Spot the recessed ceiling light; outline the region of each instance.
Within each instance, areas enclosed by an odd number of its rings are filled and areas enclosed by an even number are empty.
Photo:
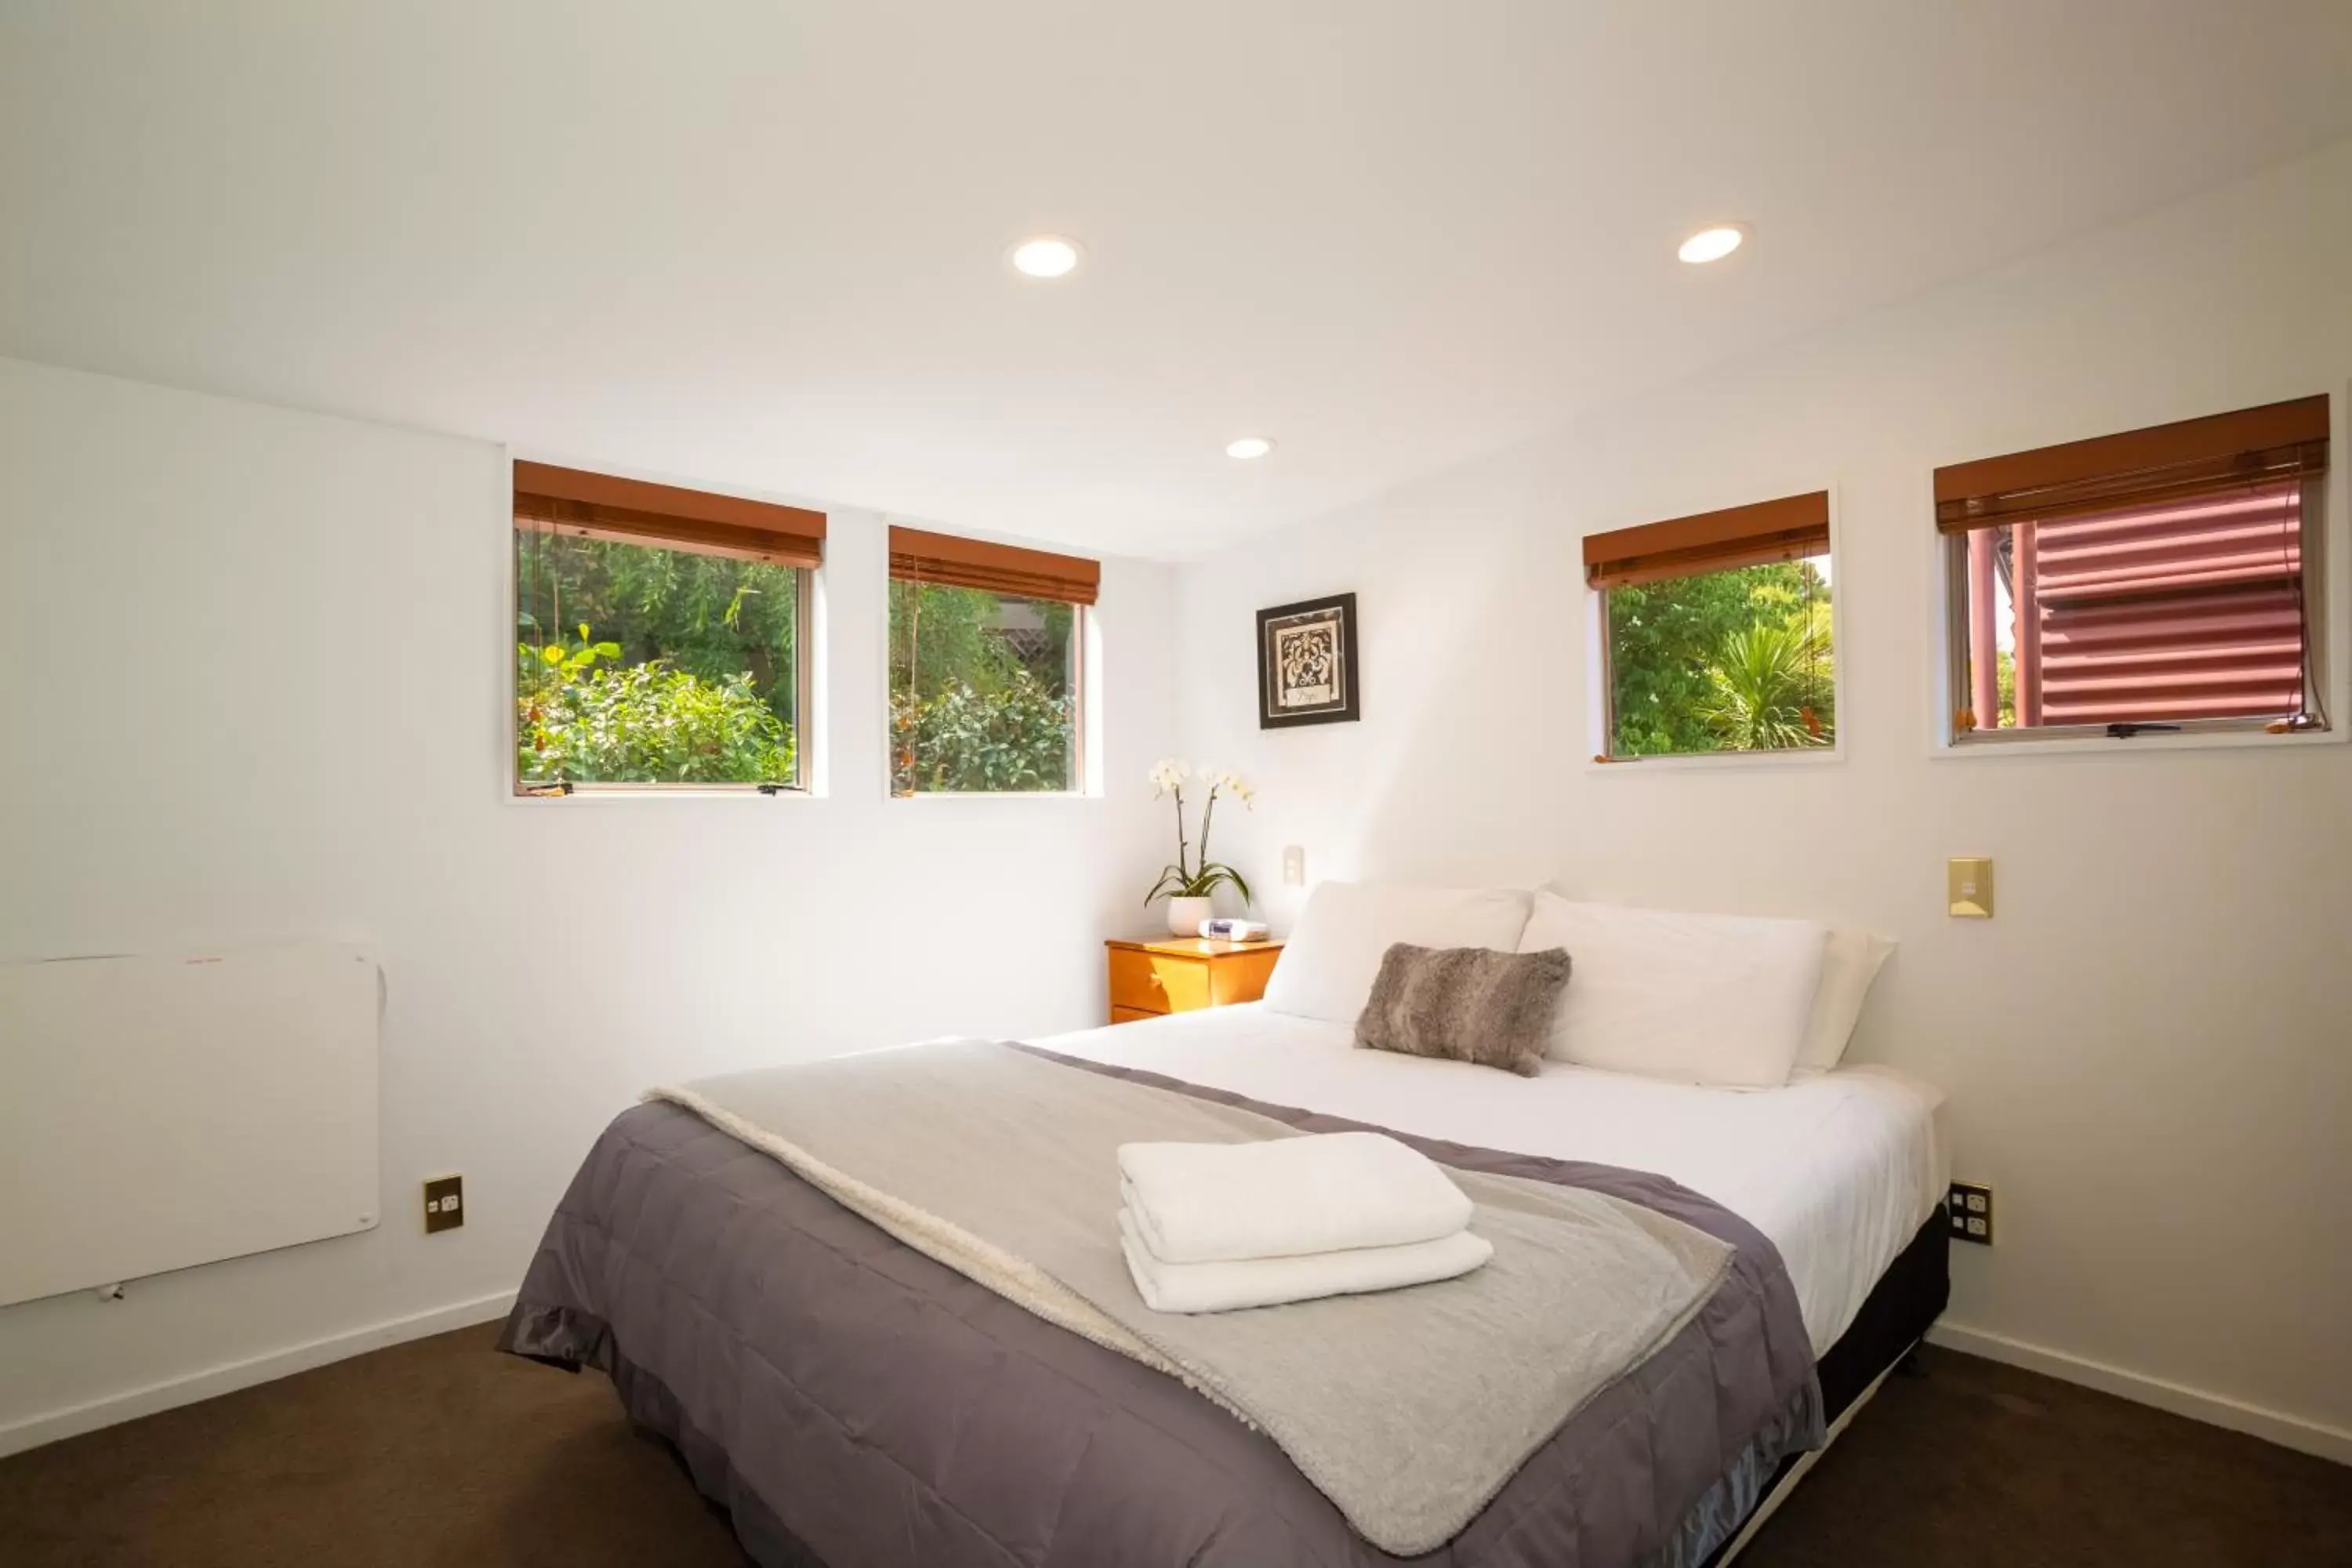
[[[1076,241],[1062,237],[1046,235],[1029,237],[1015,246],[1011,254],[1012,265],[1024,275],[1043,279],[1055,279],[1068,274],[1077,267],[1083,256],[1083,248]]]
[[[1685,263],[1702,264],[1718,260],[1729,255],[1740,247],[1747,236],[1745,225],[1725,225],[1709,227],[1694,234],[1681,244],[1676,254]]]
[[[1238,438],[1229,443],[1225,450],[1230,458],[1246,460],[1263,458],[1274,449],[1276,443],[1268,437],[1252,436]]]

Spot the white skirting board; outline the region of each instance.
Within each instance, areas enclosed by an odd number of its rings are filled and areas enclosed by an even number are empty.
[[[509,1290],[380,1322],[0,1426],[0,1457],[237,1390],[388,1346],[501,1318],[511,1310],[517,1292]],[[2250,1435],[2340,1463],[2352,1464],[2352,1434],[1970,1328],[1939,1321],[1927,1335],[1927,1342],[2024,1368]],[[1806,1456],[1746,1524],[1724,1561],[1727,1566],[1827,1447]],[[1888,1375],[1882,1372],[1832,1426],[1829,1436],[1833,1443]]]
[[[2048,1375],[2339,1462],[2352,1464],[2352,1434],[1967,1327],[1939,1321],[1924,1335],[1927,1342]],[[1822,1447],[1806,1453],[1766,1496],[1735,1537],[1716,1568],[1729,1568],[1766,1522],[1894,1373],[1893,1365],[1880,1373],[1831,1426]]]
[[[25,1419],[0,1427],[0,1457],[226,1394],[375,1350],[501,1318],[511,1310],[517,1292],[509,1290],[369,1325]]]
[[[1932,1327],[1926,1337],[1930,1343],[2032,1371],[2344,1464],[2352,1465],[2352,1432],[1984,1331],[1946,1321]]]

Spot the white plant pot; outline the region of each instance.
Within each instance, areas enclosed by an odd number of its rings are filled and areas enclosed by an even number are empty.
[[[1213,915],[1213,900],[1209,896],[1197,897],[1172,897],[1167,900],[1168,927],[1171,934],[1181,937],[1199,937],[1201,924]]]

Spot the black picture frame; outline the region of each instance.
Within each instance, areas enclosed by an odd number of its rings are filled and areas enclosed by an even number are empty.
[[[1262,609],[1256,613],[1258,714],[1262,730],[1360,721],[1356,594],[1351,593]],[[1302,689],[1296,680],[1304,659],[1311,668],[1323,661],[1319,679]],[[1295,682],[1286,690],[1276,686],[1286,675]]]

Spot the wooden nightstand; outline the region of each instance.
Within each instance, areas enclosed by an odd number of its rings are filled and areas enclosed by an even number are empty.
[[[1168,1014],[1257,1000],[1261,997],[1283,944],[1278,939],[1246,943],[1195,939],[1172,939],[1162,941],[1108,941],[1109,1022],[1115,1025]]]

